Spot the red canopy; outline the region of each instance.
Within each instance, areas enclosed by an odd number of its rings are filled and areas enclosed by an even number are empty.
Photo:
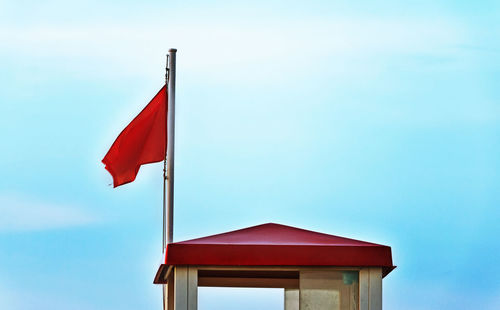
[[[391,248],[387,246],[316,232],[273,223],[268,223],[234,231],[186,241],[172,243],[168,245],[165,260],[165,265],[205,265],[228,266],[338,266],[361,267],[382,267],[384,271],[384,276],[394,269],[392,262]]]

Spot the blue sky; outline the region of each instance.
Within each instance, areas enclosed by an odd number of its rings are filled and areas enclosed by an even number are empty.
[[[0,309],[161,309],[161,289],[151,283],[161,259],[161,163],[143,167],[135,182],[113,190],[110,177],[100,161],[118,134],[160,88],[164,80],[165,55],[169,47],[178,47],[175,240],[183,240],[271,221],[392,246],[394,263],[399,267],[384,280],[384,309],[500,309],[499,255],[500,183],[500,3],[493,1],[246,1],[234,2],[168,1],[0,1],[0,136],[2,143],[0,193]],[[276,305],[276,297],[265,293],[260,299]]]

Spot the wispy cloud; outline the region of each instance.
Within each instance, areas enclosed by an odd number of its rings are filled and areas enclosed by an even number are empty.
[[[197,19],[160,21],[156,22],[146,21],[133,23],[116,21],[98,21],[91,25],[63,25],[51,24],[23,26],[5,26],[0,31],[0,45],[4,54],[13,55],[22,60],[46,58],[57,59],[55,64],[63,68],[69,65],[74,69],[94,71],[104,70],[116,74],[144,74],[166,51],[168,47],[176,46],[183,51],[178,63],[187,69],[210,70],[212,74],[236,64],[253,66],[265,63],[282,64],[284,69],[321,63],[327,58],[331,60],[342,59],[341,64],[347,59],[363,59],[377,57],[381,55],[418,54],[441,56],[457,52],[457,46],[469,43],[467,30],[453,20],[428,20],[424,25],[421,20],[401,19],[349,19],[332,17],[328,19],[306,19],[263,20],[257,24],[243,21],[233,22],[230,28],[224,19]],[[168,41],[162,39],[168,33]]]
[[[87,225],[97,221],[96,217],[82,209],[74,206],[54,204],[30,199],[19,195],[7,194],[0,194],[0,232],[31,231],[66,228],[70,227]]]

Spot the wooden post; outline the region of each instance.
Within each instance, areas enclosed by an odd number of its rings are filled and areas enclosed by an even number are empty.
[[[360,270],[359,281],[360,279],[360,306],[359,310],[382,310],[382,272],[381,268],[364,268]]]
[[[197,284],[198,276],[196,267],[176,266],[174,269],[174,278],[175,276],[174,285],[175,289],[174,290],[174,303],[175,305],[174,310],[197,310]]]
[[[167,310],[174,310],[174,285],[175,287],[174,280],[175,282],[174,272],[171,272],[168,278],[168,284],[164,284],[163,286],[165,299],[164,300],[164,309]]]
[[[198,296],[197,297],[198,285],[198,271],[196,267],[191,267],[191,265],[188,269],[188,310],[197,310]]]
[[[284,291],[284,299],[285,297],[284,304],[284,309],[287,310],[299,310],[300,308],[299,293],[299,289],[289,289],[285,288]]]

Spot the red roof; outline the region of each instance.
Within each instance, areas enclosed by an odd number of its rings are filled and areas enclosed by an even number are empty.
[[[186,241],[172,243],[167,246],[165,265],[206,265],[229,266],[319,266],[382,267],[385,275],[394,269],[392,262],[391,247],[332,235],[330,235],[273,223],[269,223],[243,229]]]

